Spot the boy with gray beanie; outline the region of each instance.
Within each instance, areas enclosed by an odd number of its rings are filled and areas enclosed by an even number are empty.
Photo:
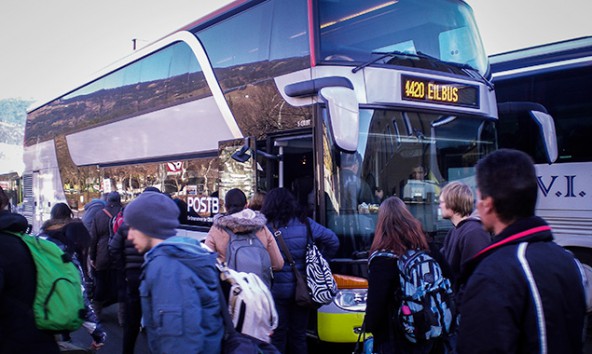
[[[206,250],[197,239],[175,236],[178,223],[179,208],[171,198],[161,193],[146,191],[129,204],[124,210],[124,221],[129,227],[128,238],[140,253],[146,253],[140,287],[143,317],[151,353],[220,353],[222,336],[224,332],[217,291],[219,277],[216,265],[216,254]]]

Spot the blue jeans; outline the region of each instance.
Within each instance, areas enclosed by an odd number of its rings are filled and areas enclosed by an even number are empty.
[[[288,300],[274,299],[279,319],[279,323],[272,336],[272,344],[283,354],[293,353],[298,354],[307,353],[307,346],[306,331],[308,324],[309,314],[310,310],[296,305],[293,299]]]

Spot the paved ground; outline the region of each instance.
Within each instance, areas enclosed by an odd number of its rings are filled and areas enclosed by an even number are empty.
[[[97,353],[104,354],[118,354],[122,352],[122,341],[123,331],[117,322],[117,305],[115,304],[103,310],[103,325],[106,326],[108,337],[105,346]],[[92,339],[85,329],[80,329],[72,335],[73,343],[89,349]],[[145,336],[141,332],[136,343],[135,354],[148,354],[149,352]]]
[[[121,353],[122,337],[123,332],[117,323],[117,304],[104,309],[103,318],[103,323],[106,327],[108,332],[108,339],[106,345],[97,353],[102,354],[117,354]],[[316,343],[313,339],[309,343],[309,354],[325,354],[329,353],[334,354],[348,354],[352,353],[353,346],[349,345],[329,345],[325,343]],[[91,342],[91,338],[84,329],[80,329],[72,335],[74,343],[80,346],[88,348]],[[140,333],[136,345],[135,354],[147,354],[149,353],[145,336],[143,333]],[[585,354],[592,354],[592,318],[589,318],[590,324],[588,328],[588,334],[586,344],[584,351]]]

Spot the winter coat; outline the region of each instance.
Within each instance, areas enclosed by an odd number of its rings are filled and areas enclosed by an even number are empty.
[[[116,265],[118,269],[131,270],[140,270],[144,261],[144,256],[137,251],[131,241],[127,239],[129,227],[126,223],[122,223],[109,243],[109,250],[112,261]]]
[[[214,217],[214,222],[204,242],[209,248],[218,253],[219,257],[222,261],[226,261],[226,253],[230,237],[225,228],[230,229],[233,233],[238,234],[249,233],[255,231],[257,237],[265,247],[270,255],[272,269],[275,271],[282,269],[284,262],[277,243],[274,237],[266,226],[266,219],[264,215],[258,212],[254,212],[249,209],[230,215],[225,215],[219,214]]]
[[[494,237],[493,244],[480,252],[468,262],[463,278],[468,277],[463,298],[457,349],[458,353],[480,353],[485,352],[508,353],[542,353],[541,343],[545,342],[549,353],[581,353],[585,313],[586,308],[581,276],[572,254],[553,242],[553,238],[550,227],[540,217],[529,217],[516,221]],[[523,241],[528,243],[524,256],[520,253]],[[535,283],[540,297],[532,296]],[[542,309],[537,310],[537,301],[541,301]],[[537,318],[537,314],[542,315],[542,321]],[[545,327],[544,332],[539,329]]]
[[[399,273],[396,259],[391,257],[381,256],[372,257],[369,264],[368,279],[369,284],[366,310],[365,317],[365,330],[374,334],[374,344],[378,352],[388,353],[393,352],[394,331],[394,327],[391,319],[397,306],[396,304],[400,303],[400,296],[394,296],[400,294]]]
[[[19,237],[5,232],[5,231],[20,232],[26,232],[28,224],[27,219],[21,215],[2,210],[0,214],[0,353],[59,353],[59,349],[52,334],[37,329],[32,311],[36,288],[36,271],[34,262],[27,246]]]
[[[106,201],[99,199],[92,199],[89,203],[85,204],[84,208],[84,212],[82,217],[82,221],[86,227],[90,232],[91,225],[93,220],[96,215],[97,211],[102,210],[106,205]]]
[[[307,229],[305,224],[295,218],[288,222],[287,226],[278,228],[296,264],[297,269],[303,274],[305,274],[305,259],[307,240]],[[325,259],[330,260],[336,253],[339,247],[339,241],[335,233],[329,229],[324,227],[313,220],[308,218],[314,243],[318,247]],[[295,295],[295,277],[289,264],[286,260],[282,269],[274,274],[274,283],[272,287],[272,294],[275,299],[293,299]],[[272,232],[276,231],[271,223],[268,223],[268,227]],[[282,250],[282,254],[285,260],[286,258]]]
[[[89,255],[90,259],[94,264],[95,269],[98,271],[106,270],[115,268],[115,267],[109,256],[109,251],[108,247],[109,239],[112,233],[110,221],[111,217],[102,210],[97,212],[92,222],[90,230],[91,240]],[[121,208],[121,205],[116,203],[107,205],[104,209],[108,211],[111,216],[115,216]]]
[[[224,331],[217,289],[219,275],[216,265],[216,254],[208,251],[197,240],[184,237],[171,237],[153,248],[146,254],[140,289],[144,324],[146,328],[149,346],[151,353],[219,353],[221,349],[221,342]]]

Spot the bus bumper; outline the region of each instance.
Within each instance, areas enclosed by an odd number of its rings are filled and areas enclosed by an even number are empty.
[[[333,301],[331,304],[323,306],[317,310],[317,329],[319,339],[326,342],[337,343],[355,343],[358,338],[358,331],[362,325],[364,317],[364,312],[348,311],[338,307]]]

